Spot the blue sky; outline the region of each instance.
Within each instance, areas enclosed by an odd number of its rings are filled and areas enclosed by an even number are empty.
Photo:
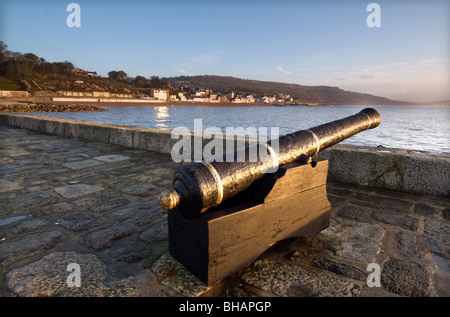
[[[375,1],[351,0],[334,1],[254,0],[184,0],[147,1],[141,0],[116,1],[84,0],[73,1],[81,6],[81,28],[69,28],[66,23],[68,1],[58,0],[31,1],[17,0],[0,0],[0,38],[13,51],[34,53],[48,61],[71,61],[77,67],[98,72],[105,77],[110,70],[123,70],[130,76],[142,75],[146,77],[157,76],[201,75],[205,74],[233,76],[241,78],[302,84],[335,86],[348,90],[379,95],[401,100],[420,101],[450,99],[450,0],[399,0],[377,1],[381,9],[381,27],[368,28],[366,21],[369,14],[366,10],[368,4]]]

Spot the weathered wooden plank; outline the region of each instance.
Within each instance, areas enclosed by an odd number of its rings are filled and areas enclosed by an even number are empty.
[[[268,193],[257,193],[261,196],[265,195],[264,202],[268,202],[271,200],[275,200],[287,196],[325,184],[327,179],[328,165],[328,161],[323,160],[318,162],[316,166],[312,168],[311,164],[302,164],[295,162],[280,167],[278,172],[272,175],[268,173],[264,188],[262,185],[260,190],[266,190]]]
[[[286,199],[282,199],[241,211],[237,213],[208,222],[209,234],[209,260],[214,264],[209,267],[209,275],[212,281],[227,271],[226,276],[248,265],[269,248],[275,242],[291,237],[307,236],[315,234],[328,227],[330,205],[326,197],[326,190],[325,185],[290,196]],[[323,219],[317,223],[316,219]]]

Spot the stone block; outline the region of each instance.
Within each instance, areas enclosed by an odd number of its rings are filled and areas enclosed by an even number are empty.
[[[14,115],[16,116],[11,117],[10,123],[12,123],[13,124],[9,124],[11,125],[18,128],[22,128],[23,124],[23,116],[18,115]]]
[[[38,131],[39,119],[31,116],[24,116],[23,119],[23,128],[26,129],[34,131]]]
[[[149,251],[148,251],[144,249],[133,246],[131,246],[127,247],[121,248],[116,251],[113,256],[116,261],[128,263],[135,263],[149,256]]]
[[[446,245],[450,245],[450,222],[433,217],[427,217],[424,222],[424,235],[428,240],[439,243],[442,243]]]
[[[438,196],[450,196],[450,156],[445,153],[435,153],[397,149],[375,148],[338,144],[326,150],[318,155],[319,157],[329,159],[329,179],[336,181],[396,190],[411,193],[426,194]]]
[[[131,148],[133,147],[133,136],[134,130],[130,128],[117,127],[115,128],[110,130],[110,133],[109,142],[113,144],[119,145],[124,147]]]
[[[414,207],[414,211],[415,213],[420,215],[427,216],[432,214],[435,212],[433,207],[425,204],[416,204]]]
[[[417,237],[415,234],[403,231],[402,231],[397,234],[398,248],[399,251],[403,256],[408,257],[413,257],[418,255],[417,244]]]
[[[203,283],[182,265],[168,254],[164,254],[158,261],[156,261],[152,267],[152,271],[157,275],[160,280],[160,283],[169,287],[185,296],[196,297],[207,291],[209,287]]]
[[[94,141],[108,143],[110,139],[111,130],[113,130],[113,128],[103,125],[97,125],[93,126],[93,137]]]
[[[111,210],[129,204],[129,202],[127,199],[123,198],[119,198],[114,200],[109,200],[96,205],[91,207],[90,209],[95,212],[102,212]]]
[[[7,125],[9,124],[9,116],[5,114],[0,113],[0,124]]]
[[[444,209],[442,213],[444,218],[448,220],[450,220],[450,208],[445,208],[447,209]]]
[[[11,263],[29,257],[34,254],[40,253],[53,247],[58,243],[64,238],[64,234],[59,231],[52,231],[50,232],[45,232],[26,236],[22,238],[12,241],[8,242],[4,242],[0,244],[0,263],[4,264]]]
[[[40,119],[39,117],[37,125],[37,130],[35,130],[42,133],[46,133],[46,128],[45,119],[44,121],[41,117]]]
[[[22,220],[26,218],[26,216],[13,216],[15,217],[11,217],[0,219],[0,227],[5,226],[18,221]]]
[[[73,252],[55,252],[25,266],[11,271],[6,276],[6,285],[15,295],[26,297],[44,297],[42,296],[67,297],[79,296],[88,297],[121,296],[139,296],[138,289],[142,286],[142,282],[133,278],[111,281],[106,282],[107,276],[106,265],[98,259],[95,255],[89,254],[81,254]],[[81,273],[80,287],[69,287],[67,283],[67,277],[71,273],[66,270],[69,263],[75,263],[79,265]]]
[[[245,283],[271,292],[276,295],[287,297],[292,296],[292,294],[303,296],[336,297],[349,297],[356,296],[360,291],[359,286],[351,282],[331,276],[309,272],[298,266],[292,266],[280,263],[276,263],[269,260],[259,260],[243,271],[242,279]]]
[[[363,209],[356,206],[343,206],[338,210],[337,215],[341,217],[347,218],[359,221],[363,220],[364,218],[365,213]]]
[[[83,238],[83,243],[94,250],[98,251],[103,250],[112,246],[115,241],[127,236],[133,233],[133,226],[124,224],[116,224],[104,229],[97,231],[93,232],[89,234]]]
[[[94,127],[93,125],[85,124],[80,124],[82,123],[78,124],[77,129],[76,137],[79,139],[81,139],[91,141],[95,141],[94,132]]]
[[[49,220],[43,219],[31,219],[33,220],[25,221],[15,226],[12,231],[16,234],[21,233],[28,232],[40,229],[50,224]]]
[[[337,256],[352,260],[355,260],[367,263],[373,261],[380,251],[381,243],[384,233],[384,229],[380,226],[376,224],[359,222],[338,218],[334,218],[330,223],[330,227],[324,230],[319,234],[311,239],[309,243],[313,246],[329,249]]]
[[[66,228],[77,232],[87,230],[97,226],[99,224],[97,220],[90,215],[89,213],[85,212],[73,212],[63,216],[58,222],[61,225]]]
[[[171,139],[171,131],[159,131],[151,129],[138,129],[134,131],[133,138],[133,148],[150,150],[156,152],[170,154],[173,144],[175,144],[176,140]]]
[[[63,164],[63,166],[67,167],[74,170],[77,170],[89,167],[91,167],[103,164],[103,162],[96,160],[90,159],[86,159],[84,160],[66,163]]]
[[[167,223],[166,221],[162,221],[154,224],[150,226],[150,228],[145,231],[140,235],[140,239],[148,242],[152,243],[165,240],[168,240],[168,228]]]
[[[63,126],[62,137],[69,138],[75,138],[75,125],[77,125],[76,123],[68,122],[64,122],[62,126]]]
[[[404,184],[402,190],[408,192],[444,196],[450,196],[450,157],[442,155],[417,154],[408,157],[404,177]]]
[[[50,120],[46,121],[46,133],[49,134],[53,135],[62,136],[64,132],[64,125],[63,127],[64,122],[63,121],[53,120]]]
[[[17,190],[22,188],[22,184],[21,181],[15,180],[17,181],[11,181],[4,179],[0,179],[0,193],[5,192],[11,191],[13,190]],[[11,154],[6,154],[9,155]]]
[[[411,216],[393,213],[376,210],[372,212],[372,218],[383,223],[384,223],[400,227],[408,230],[415,231],[418,229],[419,224],[417,219]]]
[[[130,159],[130,157],[129,156],[114,154],[109,154],[105,155],[99,156],[93,158],[93,159],[108,163],[121,161]]]
[[[338,147],[333,148],[330,155],[329,175],[330,179],[341,182],[352,183],[361,185],[382,187],[390,189],[400,190],[402,187],[402,180],[405,167],[404,157],[392,152],[383,152],[379,151],[375,148],[367,148],[363,149],[345,146]]]
[[[402,296],[413,297],[426,297],[433,296],[434,294],[432,283],[432,270],[426,265],[408,261],[403,261],[395,259],[392,259],[385,263],[382,269],[381,280],[382,287],[389,291]]]
[[[346,276],[353,279],[362,281],[366,281],[368,273],[364,272],[359,269],[352,266],[348,264],[344,263],[337,262],[326,258],[321,257],[317,257],[311,262],[311,266],[330,271],[336,274]]]
[[[66,198],[73,198],[85,195],[91,194],[104,189],[100,185],[96,185],[76,184],[74,185],[70,185],[58,187],[55,188],[55,192]]]

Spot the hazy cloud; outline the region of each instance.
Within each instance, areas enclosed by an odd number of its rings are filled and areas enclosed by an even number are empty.
[[[217,63],[221,54],[221,51],[217,50],[216,51],[212,51],[203,53],[199,55],[188,57],[186,59],[187,63],[188,63],[192,66],[200,66],[209,65]]]
[[[277,66],[276,69],[277,70],[283,73],[290,75],[294,74],[293,73],[284,69],[282,66]]]
[[[193,74],[179,67],[175,66],[174,65],[174,69],[183,74],[190,76],[194,75]]]
[[[409,63],[399,62],[382,64],[368,65],[363,65],[341,66],[320,67],[314,68],[299,68],[295,70],[299,72],[306,71],[311,71],[311,70],[319,72],[325,71],[339,71],[344,72],[363,71],[363,74],[375,69],[386,68],[391,68],[395,67],[404,68],[427,67],[440,65],[444,66],[446,65],[450,65],[450,60],[443,60],[433,59],[431,60],[425,60],[414,62]]]
[[[369,70],[368,69],[364,69],[364,72],[358,77],[361,79],[369,79],[374,78],[374,75],[369,73]]]

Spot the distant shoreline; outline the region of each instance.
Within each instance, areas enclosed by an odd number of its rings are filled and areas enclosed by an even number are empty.
[[[243,103],[221,102],[182,102],[178,101],[158,102],[139,102],[133,103],[128,101],[120,102],[97,102],[75,101],[71,100],[70,104],[85,105],[93,105],[101,107],[104,106],[110,107],[119,106],[151,106],[155,107],[170,106],[204,106],[227,107],[241,107],[264,106],[278,106],[282,107],[289,106],[304,106],[308,107],[323,106],[329,106],[322,104],[299,104],[267,103]],[[46,98],[20,98],[12,99],[5,99],[1,100],[2,103],[7,104],[33,103],[49,105],[64,105],[70,102],[64,101],[51,101]]]
[[[182,102],[178,101],[163,102],[133,103],[128,101],[126,102],[97,102],[75,101],[71,101],[70,104],[88,106],[109,107],[121,107],[126,106],[139,107],[143,106],[160,107],[181,106],[200,107],[204,106],[213,107],[269,107],[273,106],[282,107],[311,107],[344,106],[353,106],[358,107],[365,106],[369,107],[384,106],[442,106],[446,107],[450,106],[450,101],[448,104],[446,101],[440,102],[434,102],[414,103],[402,105],[380,105],[374,104],[370,105],[358,104],[335,105],[321,104],[313,104],[281,103],[243,103],[221,102]],[[70,102],[59,101],[51,101],[46,98],[4,98],[0,99],[0,104],[8,104],[12,105],[17,104],[28,104],[33,103],[45,105],[67,105]]]
[[[116,102],[118,103],[102,104],[98,104],[101,106],[112,106],[110,107],[119,106],[161,106],[165,107],[172,106],[194,106],[199,107],[203,106],[224,107],[246,107],[263,106],[267,107],[268,106],[278,106],[282,107],[291,106],[326,106],[324,105],[317,105],[295,104],[280,104],[258,103],[242,103],[220,102],[203,102],[199,103],[191,102],[174,102],[152,103],[133,104],[131,103],[122,103]]]

